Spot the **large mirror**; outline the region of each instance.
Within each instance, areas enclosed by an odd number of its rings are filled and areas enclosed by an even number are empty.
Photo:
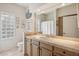
[[[76,4],[74,3],[66,6],[60,7],[62,8],[58,8],[57,7],[56,12],[52,11],[47,13],[43,13],[39,15],[37,21],[39,22],[35,22],[38,24],[36,25],[37,27],[36,26],[37,32],[43,32],[41,33],[46,34],[58,36],[70,37],[79,38],[79,34],[78,21],[78,8],[77,8],[79,4]]]
[[[57,35],[60,36],[73,37],[79,37],[79,30],[77,24],[77,15],[75,13],[74,15],[61,17],[58,17],[57,24],[57,28],[58,32],[57,30]]]
[[[39,15],[38,16],[37,23],[36,21],[37,25],[36,24],[37,28],[36,26],[37,32],[42,32],[42,34],[55,35],[56,35],[55,27],[55,23],[54,16],[53,12],[46,12],[48,13],[43,13]]]
[[[79,38],[79,33],[78,22],[78,17],[77,19],[78,15],[77,11],[78,13],[77,9],[78,11],[77,5],[78,7],[78,4],[74,4],[73,2],[73,4],[66,6],[65,6],[61,8],[57,9],[57,17],[56,26],[57,32],[56,32],[58,36],[72,37],[74,37]]]

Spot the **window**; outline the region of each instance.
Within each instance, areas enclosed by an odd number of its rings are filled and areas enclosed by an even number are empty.
[[[15,16],[10,14],[0,13],[0,38],[1,40],[13,38],[15,37],[15,29],[16,25],[15,27],[15,21],[16,17]]]
[[[33,28],[32,22],[33,24],[32,19],[27,19],[26,22],[26,32],[32,32],[32,26]]]

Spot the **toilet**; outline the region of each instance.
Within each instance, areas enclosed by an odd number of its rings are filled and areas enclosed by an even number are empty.
[[[17,45],[18,51],[23,52],[24,48],[23,50],[24,46],[24,43],[22,42],[18,42]]]

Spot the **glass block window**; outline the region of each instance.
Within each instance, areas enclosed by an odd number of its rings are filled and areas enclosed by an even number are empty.
[[[10,14],[0,13],[0,38],[1,40],[13,38],[15,37],[15,21],[16,17],[15,16]]]

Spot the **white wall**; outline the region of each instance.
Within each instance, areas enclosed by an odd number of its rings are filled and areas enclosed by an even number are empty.
[[[15,45],[16,47],[16,43],[23,40],[23,29],[21,27],[21,23],[25,18],[25,8],[22,7],[16,4],[12,3],[13,4],[9,3],[0,3],[0,11],[5,11],[16,15],[16,18],[17,16],[20,21],[20,26],[17,30],[16,28],[16,38],[11,40],[0,40],[0,51],[9,49],[14,47]]]

